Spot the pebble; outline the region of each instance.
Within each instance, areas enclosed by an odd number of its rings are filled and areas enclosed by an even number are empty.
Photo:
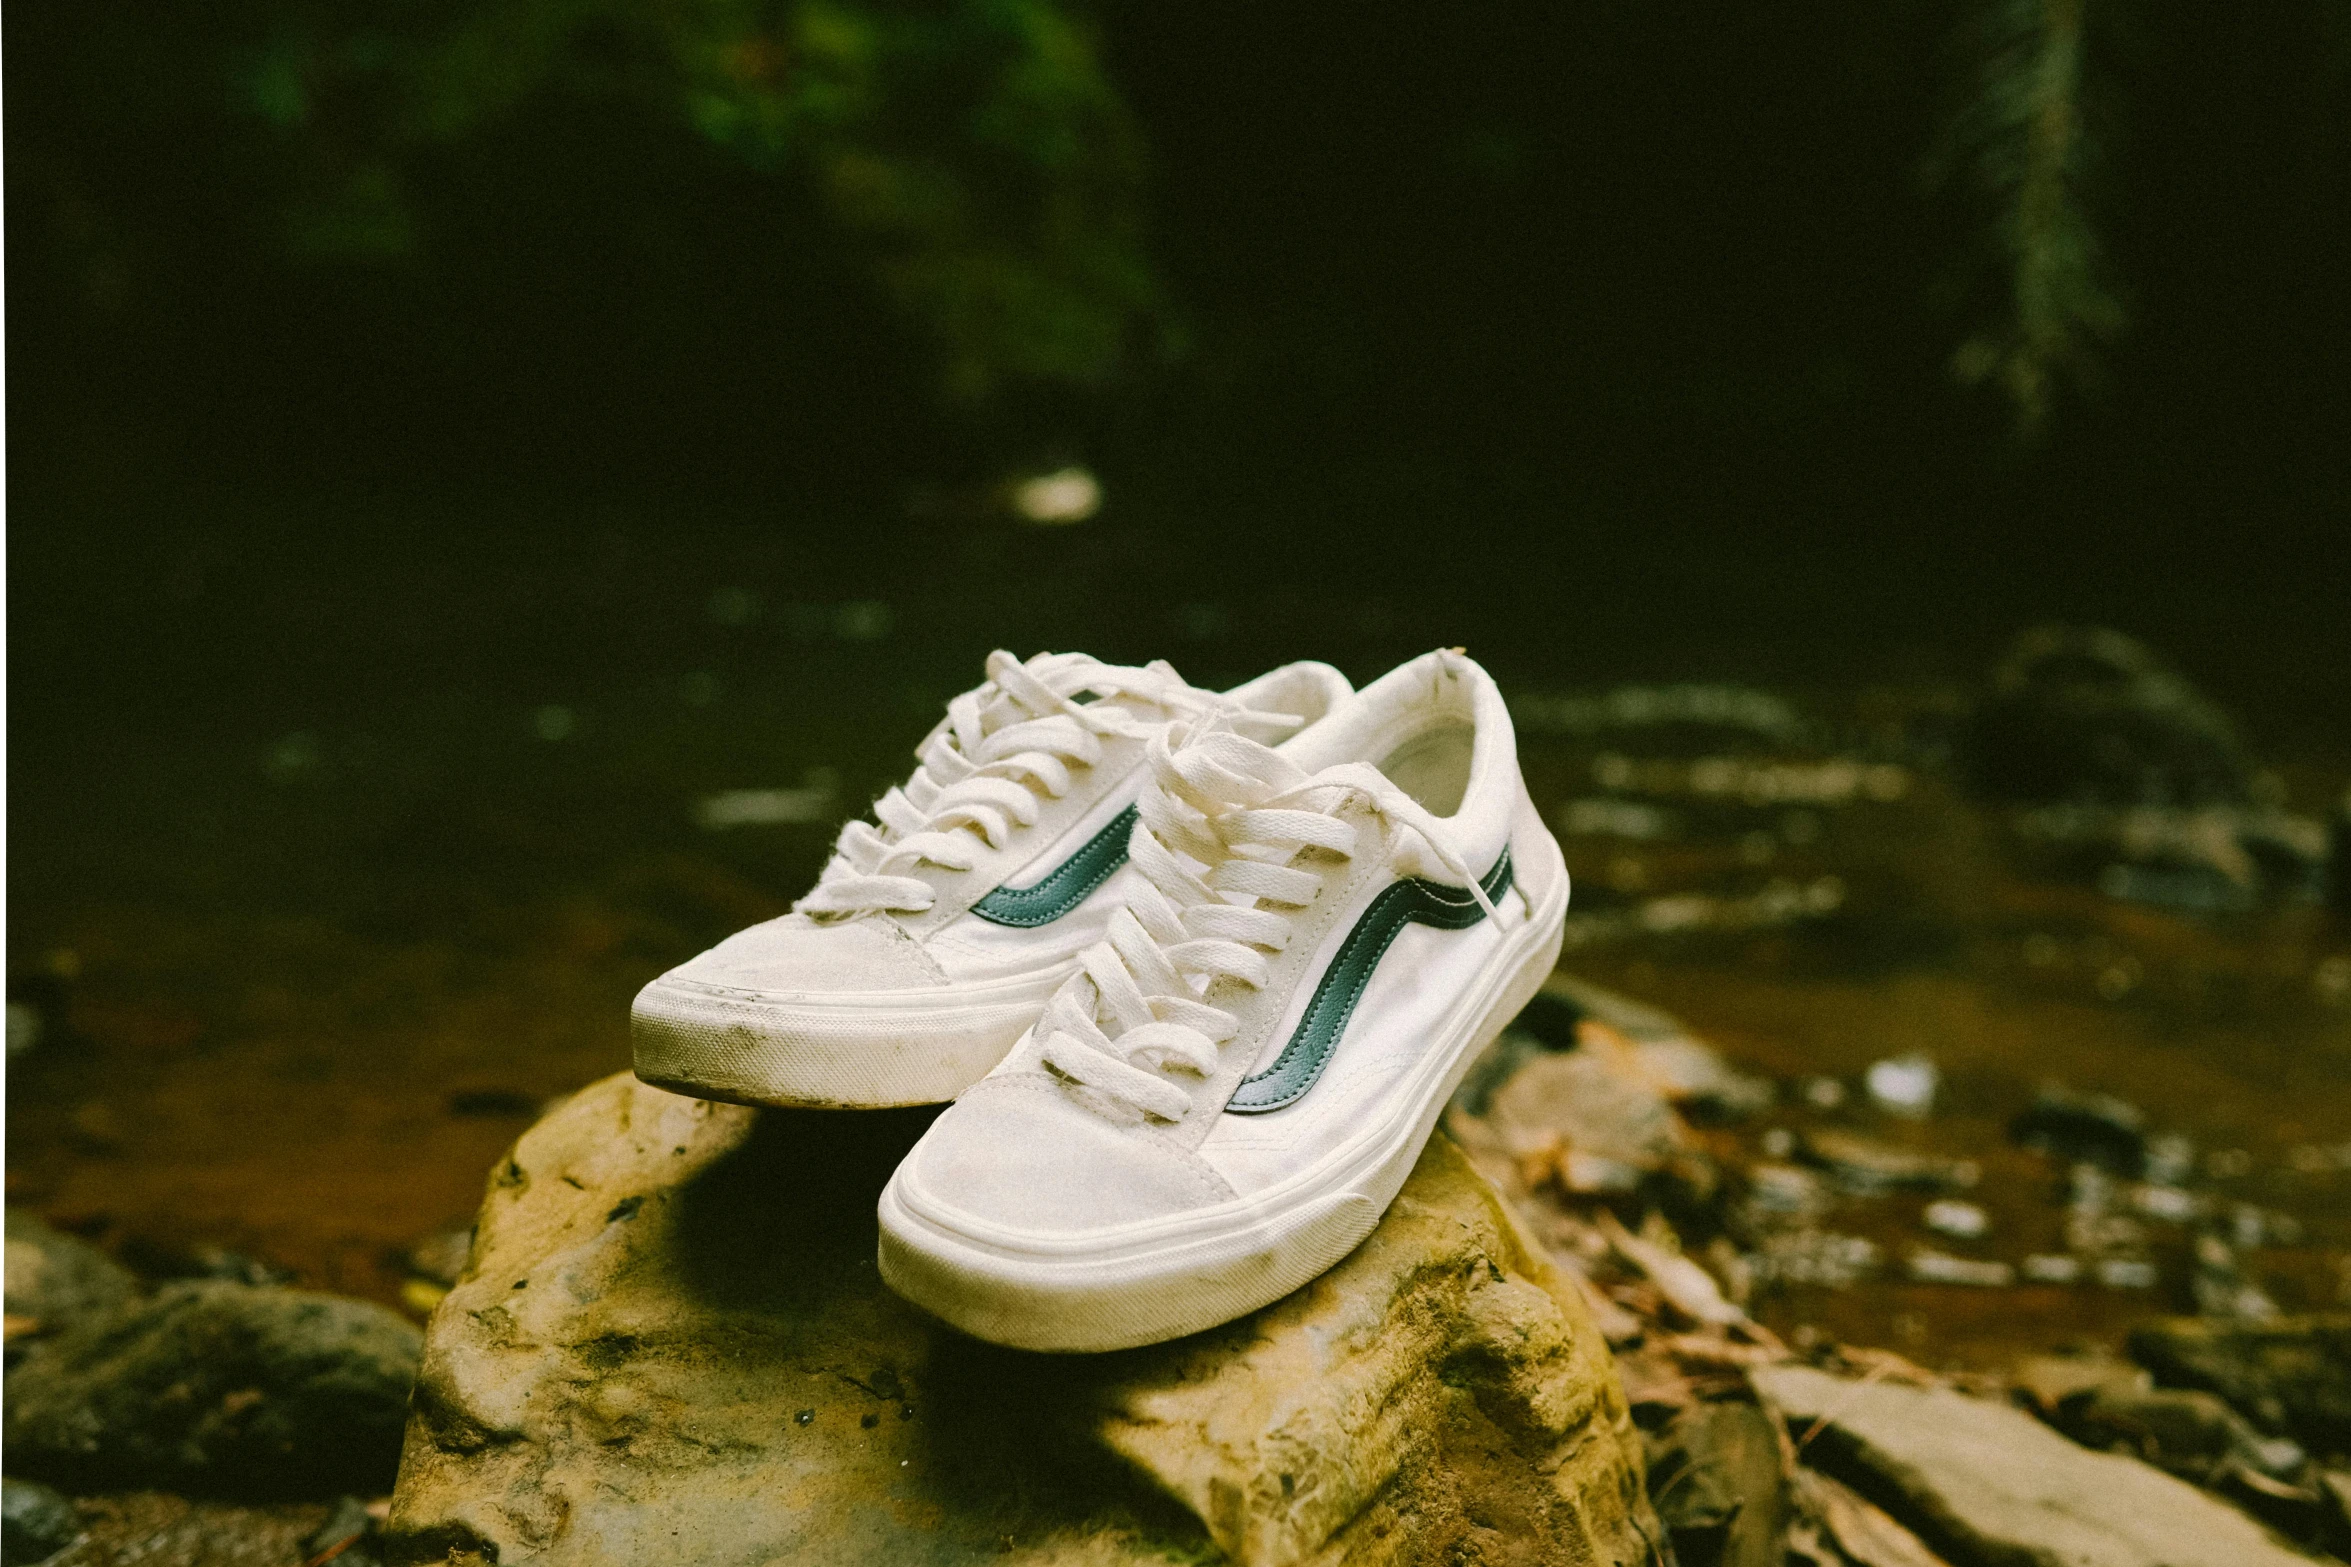
[[[1913,1053],[1878,1061],[1869,1068],[1865,1077],[1865,1086],[1872,1101],[1887,1112],[1912,1118],[1924,1118],[1932,1112],[1940,1086],[1940,1072],[1935,1062],[1924,1054]]]
[[[2083,1271],[2082,1263],[2078,1258],[2065,1254],[2034,1254],[2025,1258],[2022,1267],[2024,1277],[2030,1282],[2046,1284],[2074,1284],[2080,1281]]]
[[[1699,1041],[1682,1037],[1633,1038],[1633,1051],[1638,1067],[1662,1086],[1670,1099],[1690,1114],[1713,1123],[1739,1120],[1769,1109],[1776,1096],[1771,1082],[1732,1070],[1716,1051]]]
[[[1930,1251],[1918,1251],[1909,1258],[1908,1274],[1916,1282],[1961,1285],[1988,1288],[2006,1288],[2015,1282],[2015,1270],[2009,1263],[1962,1258]]]
[[[1923,1221],[1928,1228],[1942,1234],[1961,1239],[1976,1239],[1987,1233],[1990,1226],[1989,1217],[1984,1209],[1972,1203],[1946,1199],[1928,1204],[1923,1213]]]
[[[372,1567],[380,1560],[376,1548],[381,1511],[358,1497],[344,1496],[335,1505],[324,1524],[304,1543],[305,1562],[334,1562],[339,1567]]]
[[[1836,1288],[1848,1287],[1878,1272],[1883,1257],[1878,1245],[1863,1237],[1819,1230],[1805,1230],[1769,1235],[1749,1261],[1756,1282]]]
[[[2153,1388],[2151,1374],[2129,1362],[2112,1358],[2102,1353],[2026,1356],[2010,1374],[2010,1385],[2023,1393],[2044,1417],[2056,1416],[2066,1404],[2077,1403],[2109,1385],[2137,1392]]]
[[[1591,1194],[1627,1191],[1638,1185],[1644,1174],[1662,1169],[1683,1153],[1690,1141],[1662,1086],[1642,1070],[1635,1048],[1611,1027],[1586,1022],[1578,1031],[1582,1043],[1573,1051],[1535,1056],[1493,1094],[1488,1119],[1512,1156],[1532,1166],[1549,1165],[1568,1191]]]
[[[2131,1195],[2132,1206],[2140,1213],[2148,1217],[2169,1222],[2180,1223],[2195,1219],[2204,1209],[2203,1200],[2189,1192],[2171,1186],[2141,1185],[2133,1188]]]
[[[2155,1135],[2146,1140],[2142,1174],[2149,1183],[2157,1186],[2176,1187],[2189,1180],[2195,1172],[2197,1152],[2195,1142],[2184,1134],[2174,1132]]]
[[[44,1019],[38,1009],[28,1002],[10,1001],[6,1003],[6,1054],[10,1061],[38,1047],[42,1036]]]
[[[473,1241],[473,1227],[469,1224],[436,1232],[407,1251],[404,1259],[410,1272],[416,1277],[444,1287],[452,1286],[462,1274],[469,1257]]]
[[[2055,1084],[2044,1086],[2030,1107],[2012,1120],[2008,1135],[2018,1144],[2074,1162],[2094,1164],[2115,1175],[2134,1178],[2144,1173],[2148,1156],[2143,1113],[2127,1102],[2109,1094],[2077,1092]]]
[[[2220,1236],[2208,1233],[2198,1237],[2193,1250],[2194,1266],[2192,1285],[2199,1315],[2216,1319],[2255,1322],[2270,1320],[2282,1315],[2279,1308],[2265,1290],[2245,1273],[2233,1248]]]
[[[1948,1159],[1911,1152],[1850,1133],[1814,1127],[1803,1134],[1801,1147],[1811,1160],[1827,1169],[1833,1178],[1856,1194],[1874,1194],[1905,1189],[1946,1190],[1972,1188],[1980,1178],[1981,1168],[1972,1161]]]
[[[1650,1438],[1648,1482],[1660,1518],[1681,1560],[1713,1562],[1729,1567],[1782,1560],[1788,1498],[1782,1470],[1782,1436],[1771,1416],[1753,1402],[1721,1401],[1691,1403]]]
[[[1793,1165],[1771,1162],[1756,1164],[1747,1171],[1749,1205],[1756,1214],[1798,1218],[1814,1217],[1827,1209],[1829,1198],[1821,1178],[1813,1172]]]

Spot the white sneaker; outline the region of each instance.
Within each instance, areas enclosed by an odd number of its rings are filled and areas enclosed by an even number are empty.
[[[1351,693],[1345,677],[1322,663],[1288,664],[1222,697],[1187,685],[1165,663],[1119,668],[1076,654],[1042,654],[1024,663],[1001,650],[989,656],[986,683],[957,697],[918,751],[919,769],[875,804],[877,823],[849,822],[815,888],[787,915],[744,930],[645,986],[631,1009],[635,1072],[645,1082],[695,1096],[765,1105],[870,1108],[946,1101],[1002,1060],[1105,928],[1120,899],[1146,744],[1174,720],[1225,711],[1236,725],[1271,739],[1305,728]]]
[[[979,1338],[1031,1350],[1103,1352],[1207,1329],[1271,1302],[1324,1272],[1368,1235],[1400,1187],[1461,1075],[1549,975],[1560,946],[1569,885],[1562,855],[1524,790],[1509,716],[1489,675],[1458,651],[1433,653],[1393,671],[1277,752],[1211,719],[1179,723],[1152,743],[1125,903],[1013,1053],[939,1117],[902,1163],[880,1199],[882,1277],[902,1295]]]

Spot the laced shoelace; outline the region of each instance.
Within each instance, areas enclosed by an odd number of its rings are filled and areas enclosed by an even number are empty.
[[[917,750],[920,765],[904,786],[894,786],[874,804],[874,820],[846,823],[817,885],[794,905],[795,911],[828,920],[882,912],[918,913],[933,907],[936,889],[911,871],[926,864],[957,872],[971,869],[984,849],[1002,848],[1016,831],[1036,823],[1043,800],[1066,794],[1077,768],[1097,764],[1107,737],[1143,738],[1158,730],[1121,706],[1121,698],[1179,713],[1207,712],[1221,699],[1187,684],[1163,661],[1143,667],[1112,666],[1079,654],[1040,655],[1026,663],[1002,649],[988,656],[985,683],[950,700],[946,717]],[[1089,690],[1098,700],[1080,703],[1076,695]]]
[[[1477,874],[1449,849],[1433,815],[1371,767],[1351,763],[1309,775],[1272,749],[1218,726],[1214,715],[1173,725],[1151,740],[1147,753],[1152,779],[1141,797],[1130,857],[1140,873],[1102,940],[1081,954],[1081,970],[1055,993],[1036,1027],[1043,1061],[1053,1072],[1097,1094],[1096,1108],[1137,1112],[1168,1122],[1184,1120],[1193,1102],[1171,1071],[1207,1076],[1218,1068],[1218,1049],[1238,1032],[1238,1018],[1203,998],[1220,978],[1261,989],[1271,978],[1271,957],[1288,945],[1295,913],[1315,898],[1323,878],[1293,863],[1308,849],[1347,860],[1359,849],[1359,830],[1334,814],[1349,798],[1365,799],[1383,816],[1423,837],[1447,871],[1465,884],[1486,916],[1500,918]]]

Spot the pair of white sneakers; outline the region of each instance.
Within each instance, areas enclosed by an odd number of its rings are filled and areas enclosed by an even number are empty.
[[[1028,1350],[1103,1351],[1160,1341],[1227,1322],[1308,1283],[1366,1238],[1404,1181],[1462,1073],[1551,973],[1561,941],[1569,882],[1559,849],[1525,793],[1508,711],[1487,673],[1456,649],[1415,658],[1359,692],[1328,665],[1293,663],[1221,696],[1186,685],[1166,664],[1119,668],[1078,655],[990,656],[986,684],[953,700],[911,779],[845,828],[817,885],[788,915],[741,932],[644,988],[632,1014],[637,1075],[681,1093],[762,1105],[865,1109],[953,1100],[905,1157],[880,1199],[880,1273],[895,1291],[976,1337]]]

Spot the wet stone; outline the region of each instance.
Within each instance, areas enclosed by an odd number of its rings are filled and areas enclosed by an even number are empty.
[[[1751,1375],[1758,1390],[1799,1436],[1810,1435],[1805,1460],[1850,1485],[1957,1567],[2308,1567],[2310,1559],[2214,1496],[2139,1460],[2080,1447],[2018,1408],[1942,1389],[1848,1380],[1798,1365],[1760,1367]]]
[[[436,1232],[409,1249],[402,1259],[411,1275],[444,1287],[453,1285],[464,1270],[471,1250],[472,1231],[469,1225]]]
[[[2169,1318],[2144,1324],[2130,1335],[2129,1352],[2161,1385],[2200,1389],[2219,1394],[2263,1432],[2290,1436],[2317,1453],[2351,1454],[2351,1313],[2246,1321]]]
[[[1704,1124],[1739,1120],[1769,1108],[1777,1096],[1771,1081],[1737,1071],[1714,1048],[1691,1036],[1678,1019],[1613,991],[1564,975],[1555,975],[1514,1026],[1538,1029],[1555,1050],[1576,1046],[1584,1020],[1598,1024],[1629,1046],[1630,1063],[1683,1113]]]
[[[1971,1203],[1947,1199],[1928,1204],[1922,1213],[1922,1223],[1930,1230],[1959,1239],[1976,1239],[1985,1235],[1991,1225],[1985,1209]]]
[[[1940,1071],[1932,1059],[1919,1053],[1877,1061],[1865,1073],[1864,1086],[1872,1102],[1889,1113],[1912,1118],[1922,1118],[1932,1113],[1941,1083]]]
[[[1877,1274],[1883,1264],[1883,1253],[1876,1243],[1864,1237],[1821,1230],[1807,1229],[1766,1234],[1750,1261],[1756,1284],[1847,1288]]]
[[[2074,1163],[2089,1163],[2117,1176],[2134,1179],[2146,1169],[2147,1145],[2142,1111],[2110,1094],[2074,1091],[2055,1084],[2042,1087],[2032,1104],[2012,1121],[2008,1134],[2016,1143]]]
[[[81,1533],[80,1519],[70,1503],[60,1494],[44,1484],[13,1478],[0,1479],[0,1567],[29,1567],[59,1553]]]
[[[1980,1167],[1968,1160],[1956,1160],[1912,1152],[1853,1133],[1814,1127],[1803,1132],[1798,1146],[1806,1158],[1827,1172],[1840,1187],[1857,1195],[1875,1195],[1902,1190],[1945,1192],[1972,1188],[1980,1177]]]
[[[139,1291],[135,1276],[91,1245],[55,1230],[24,1209],[8,1209],[5,1220],[5,1311],[10,1317],[26,1319],[33,1334],[50,1334],[120,1307]]]
[[[2157,807],[2192,807],[2242,803],[2250,797],[2250,766],[2228,717],[2142,643],[2109,629],[2055,626],[2025,632],[2014,641],[1994,673],[1992,690],[1961,733],[1960,759],[1976,790],[1993,798],[2014,801]]]
[[[2351,913],[2351,791],[2346,791],[2330,814],[2328,820],[2327,896],[2330,907],[2341,913]]]
[[[1908,1277],[1917,1282],[1987,1288],[2006,1288],[2015,1282],[2015,1269],[2006,1262],[1964,1258],[1942,1253],[1922,1250],[1911,1254],[1907,1264]]]
[[[1650,1491],[1682,1567],[1780,1567],[1788,1510],[1780,1435],[1771,1417],[1750,1401],[1692,1403],[1648,1437]]]
[[[380,1567],[381,1561],[378,1519],[367,1503],[358,1497],[346,1496],[335,1503],[325,1522],[303,1543],[304,1563],[332,1561],[339,1567]]]
[[[2054,1418],[2068,1403],[2078,1401],[2111,1386],[2127,1391],[2146,1391],[2152,1387],[2152,1380],[2142,1367],[2101,1354],[2054,1354],[2027,1356],[2011,1372],[2010,1383],[2043,1417]]]
[[[1541,1055],[1529,1060],[1492,1094],[1487,1118],[1506,1150],[1530,1170],[1547,1172],[1567,1191],[1584,1194],[1629,1190],[1691,1153],[1690,1138],[1660,1083],[1643,1069],[1633,1046],[1609,1029],[1585,1027],[1585,1044],[1571,1052]]]
[[[2195,1390],[2147,1388],[2114,1378],[2061,1401],[2056,1414],[2060,1428],[2087,1445],[2131,1453],[2204,1485],[2235,1466],[2278,1479],[2292,1478],[2306,1464],[2307,1454],[2288,1438],[2264,1438],[2218,1395]]]
[[[69,1330],[10,1375],[2,1430],[10,1469],[84,1491],[148,1485],[196,1495],[289,1498],[381,1493],[390,1481],[421,1344],[417,1328],[381,1306],[278,1288],[203,1281],[175,1285]]]
[[[235,1504],[155,1491],[130,1491],[83,1497],[75,1503],[84,1534],[57,1567],[291,1567],[312,1562],[317,1554],[308,1548],[328,1510],[318,1503]],[[373,1567],[368,1555],[357,1557],[358,1567]],[[340,1567],[351,1557],[349,1552],[331,1559]]]

